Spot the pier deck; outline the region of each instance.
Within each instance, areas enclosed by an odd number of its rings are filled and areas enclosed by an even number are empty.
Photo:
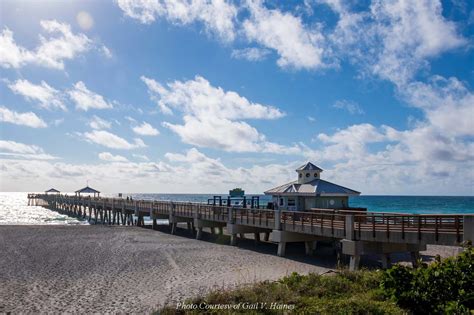
[[[305,242],[308,254],[314,247],[314,242],[321,240],[332,240],[341,241],[343,253],[351,256],[351,269],[356,269],[361,255],[372,253],[381,254],[384,266],[389,266],[389,253],[404,251],[411,252],[415,264],[418,257],[418,252],[425,249],[427,244],[458,245],[465,241],[474,241],[474,215],[434,215],[412,214],[366,213],[354,211],[331,211],[309,212],[280,211],[252,208],[244,208],[210,205],[198,203],[145,200],[128,200],[121,198],[88,197],[40,194],[28,194],[29,204],[43,206],[70,215],[78,216],[96,223],[109,224],[134,225],[144,226],[144,217],[150,217],[155,228],[157,219],[169,219],[173,234],[179,222],[186,222],[189,229],[196,230],[196,239],[201,237],[203,228],[220,229],[226,227],[231,237],[231,244],[235,246],[238,234],[254,233],[256,241],[260,239],[260,233],[264,233],[266,239],[278,243],[278,255],[283,256],[287,242]]]

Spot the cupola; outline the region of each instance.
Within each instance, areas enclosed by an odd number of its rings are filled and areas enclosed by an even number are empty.
[[[298,184],[304,184],[320,178],[320,174],[323,170],[317,166],[310,162],[309,162],[296,169],[296,171],[298,174]]]

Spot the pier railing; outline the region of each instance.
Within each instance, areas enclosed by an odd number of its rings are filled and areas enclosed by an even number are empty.
[[[166,218],[177,217],[203,220],[256,227],[264,229],[273,229],[334,238],[383,242],[453,244],[462,242],[464,230],[465,217],[469,217],[472,222],[472,215],[458,215],[454,214],[442,215],[361,212],[361,211],[317,209],[322,211],[278,211],[266,209],[233,207],[186,202],[143,200],[135,200],[119,198],[34,194],[28,194],[28,198],[38,200],[50,205],[59,204],[102,209],[141,217],[146,216]]]

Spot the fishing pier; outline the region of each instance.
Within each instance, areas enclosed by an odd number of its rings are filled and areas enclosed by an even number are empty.
[[[287,243],[305,242],[306,253],[311,255],[317,241],[334,241],[342,245],[342,253],[350,256],[350,269],[354,270],[358,268],[361,255],[370,254],[381,254],[384,267],[388,267],[390,263],[390,254],[397,252],[410,252],[415,265],[418,259],[420,251],[425,250],[427,244],[451,245],[460,245],[463,241],[474,241],[474,215],[455,215],[397,214],[330,209],[311,209],[311,211],[295,211],[276,209],[249,208],[197,203],[147,200],[129,200],[122,198],[113,198],[72,195],[46,194],[28,194],[28,205],[43,206],[55,211],[87,220],[91,223],[113,225],[145,226],[145,217],[149,217],[152,223],[152,228],[157,229],[157,219],[167,219],[171,227],[171,234],[175,233],[179,223],[185,223],[185,227],[194,233],[197,240],[202,237],[203,229],[210,229],[210,233],[223,233],[225,229],[230,236],[230,245],[237,245],[238,239],[251,232],[257,242],[262,234],[264,240],[278,244],[278,256],[284,256]]]

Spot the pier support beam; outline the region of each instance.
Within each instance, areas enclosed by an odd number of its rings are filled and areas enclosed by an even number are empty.
[[[177,223],[178,222],[172,222],[171,225],[171,234],[175,234],[176,233]]]
[[[312,255],[315,249],[317,241],[305,241],[305,251],[306,255]]]
[[[297,242],[305,242],[306,253],[311,253],[313,247],[314,241],[321,240],[322,238],[317,236],[305,234],[277,230],[273,230],[271,234],[271,241],[279,244],[278,249],[278,256],[282,256],[285,255],[285,249],[286,243]]]
[[[197,229],[196,238],[198,240],[202,239],[202,235],[203,229],[202,227],[198,227]]]
[[[279,242],[278,245],[277,255],[281,257],[285,256],[286,246],[286,242]]]
[[[230,243],[231,246],[236,246],[237,244],[237,234],[231,234]]]
[[[254,239],[256,243],[259,243],[260,241],[260,233],[254,233]]]
[[[253,233],[255,241],[258,242],[260,241],[260,233],[269,233],[270,230],[268,229],[251,226],[242,225],[238,224],[227,223],[226,229],[227,233],[231,235],[231,245],[235,245],[237,241],[237,237],[238,235],[241,239],[245,239],[244,238],[245,233]]]
[[[415,268],[419,266],[420,254],[418,251],[413,251],[415,252],[410,252],[411,260],[413,269],[414,268]]]
[[[421,251],[426,250],[426,244],[418,244],[396,243],[373,242],[365,241],[361,241],[347,240],[345,239],[341,241],[342,245],[342,253],[346,255],[350,255],[351,259],[350,268],[358,268],[358,260],[360,260],[360,256],[368,254],[377,254],[382,255],[382,264],[383,268],[388,268],[390,265],[390,254],[394,253],[405,252],[417,252]]]
[[[350,271],[354,271],[359,269],[360,261],[360,255],[351,255],[350,258],[350,262],[349,269]]]
[[[382,268],[387,269],[391,267],[390,254],[388,253],[384,253],[381,258],[382,264]]]
[[[271,232],[265,232],[264,235],[264,241],[268,242],[269,241],[270,233]]]
[[[197,235],[199,234],[200,236],[198,237],[202,237],[202,230],[204,227],[209,228],[211,229],[211,233],[214,234],[215,234],[215,228],[223,228],[226,224],[227,223],[207,220],[203,220],[198,218],[194,218],[193,223],[194,221],[194,225],[198,230]],[[198,231],[200,230],[201,232]]]

